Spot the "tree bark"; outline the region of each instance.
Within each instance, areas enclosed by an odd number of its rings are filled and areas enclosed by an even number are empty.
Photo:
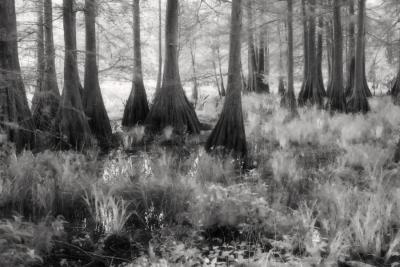
[[[178,56],[178,10],[179,0],[167,0],[166,23],[165,46],[165,57],[163,79],[162,86],[156,95],[151,109],[146,120],[146,124],[151,132],[161,132],[165,127],[169,126],[173,127],[175,133],[181,134],[187,132],[194,134],[200,133],[200,123],[194,110],[186,96],[182,86],[179,73]]]
[[[288,55],[287,64],[288,86],[287,91],[284,96],[284,104],[289,111],[290,111],[292,116],[294,116],[298,114],[297,110],[297,106],[294,89],[294,58],[293,53],[294,55],[293,32],[293,0],[287,0],[287,6],[288,10],[287,17],[287,22],[288,28],[287,26],[288,42]]]
[[[134,71],[133,76],[132,89],[129,98],[125,107],[122,123],[123,126],[128,127],[132,127],[138,124],[142,124],[144,123],[149,112],[149,108],[146,91],[144,86],[142,66],[141,45],[140,17],[140,0],[133,0],[133,17],[134,25],[133,23],[134,49]],[[156,90],[157,94],[159,91]]]
[[[221,86],[221,94],[222,96],[226,96],[226,92],[225,88],[224,79],[222,71],[222,65],[220,53],[219,45],[218,43],[217,50],[217,55],[218,61],[219,71]]]
[[[194,106],[196,107],[198,99],[198,86],[196,68],[196,54],[195,56],[196,50],[196,40],[193,40],[191,46],[190,44],[190,49],[192,68],[192,77],[193,85],[192,94],[192,98],[194,102]]]
[[[75,78],[77,81],[79,89],[81,96],[82,99],[83,95],[83,91],[84,89],[81,82],[79,73],[78,62],[78,53],[76,31],[76,17],[77,13],[76,6],[76,0],[69,0],[72,1],[73,8],[72,9],[72,25],[71,29],[73,34],[72,47],[73,56],[75,57],[75,63],[77,71],[75,74]]]
[[[7,133],[9,140],[15,143],[18,151],[20,151],[24,148],[33,148],[35,139],[34,132],[34,124],[28,104],[25,89],[22,78],[20,65],[18,56],[17,35],[16,15],[15,10],[15,0],[2,0],[0,3],[0,29],[1,33],[0,40],[0,64],[1,68],[0,72],[1,76],[0,83],[0,128]]]
[[[319,86],[321,89],[324,97],[327,96],[326,93],[324,85],[322,70],[323,49],[323,34],[322,36],[323,28],[323,18],[321,12],[322,14],[322,1],[324,0],[319,0],[319,7],[318,12],[320,13],[318,17],[318,30],[317,34],[318,38],[317,39],[317,70]]]
[[[74,17],[73,2],[70,0],[63,0],[63,15],[64,33],[65,49],[64,72],[64,88],[61,102],[56,119],[60,140],[58,141],[58,145],[62,148],[74,149],[79,150],[92,145],[90,133],[90,128],[86,117],[84,111],[79,87],[77,63],[76,62],[75,36],[74,25],[75,22]]]
[[[161,86],[162,70],[162,9],[161,0],[158,1],[159,20],[158,23],[159,21],[158,44],[158,70],[157,77],[156,92],[158,92]]]
[[[266,74],[265,69],[265,64],[266,66],[265,59],[266,59],[265,54],[268,49],[268,43],[267,38],[268,32],[267,25],[263,25],[260,30],[259,35],[258,57],[258,67],[257,71],[256,80],[257,86],[256,84],[257,93],[269,93],[268,75]],[[264,15],[266,9],[265,7],[265,3],[263,3],[262,14],[260,15]]]
[[[391,89],[390,93],[392,97],[393,101],[396,105],[400,105],[400,40],[399,38],[399,43],[397,48],[398,50],[398,72],[393,86]],[[400,154],[399,155],[399,160],[400,158]],[[398,152],[400,153],[400,151]]]
[[[96,20],[96,13],[97,7],[96,0],[85,0],[85,15],[86,37],[86,46],[85,69],[84,83],[83,102],[83,106],[90,126],[91,132],[97,140],[101,148],[106,149],[110,148],[112,139],[112,131],[108,115],[105,107],[100,88],[98,76],[97,53],[96,26],[95,28]]]
[[[248,72],[247,91],[250,92],[254,92],[258,91],[257,86],[257,69],[255,45],[254,46],[253,18],[252,1],[254,0],[248,0],[246,4],[247,17],[248,17],[247,21],[248,47]]]
[[[365,0],[358,0],[358,15],[357,26],[358,30],[357,35],[356,49],[355,60],[355,71],[354,84],[352,90],[352,94],[348,101],[347,105],[350,112],[355,113],[360,113],[358,112],[367,113],[370,109],[365,89],[364,72],[364,43],[365,35],[364,37],[365,19]]]
[[[316,29],[316,25],[315,21],[316,19],[315,8],[316,4],[316,0],[309,0],[308,3],[309,8],[308,21],[308,58],[309,56],[308,63],[309,64],[307,77],[304,88],[300,93],[298,101],[299,101],[299,105],[305,105],[309,104],[312,105],[316,105],[321,108],[323,104],[323,100],[325,93],[323,87],[322,89],[318,77],[318,71],[316,49],[315,37]]]
[[[247,153],[245,130],[243,121],[241,97],[241,61],[240,57],[241,51],[241,41],[242,13],[241,8],[242,0],[233,0],[232,3],[230,35],[229,63],[228,78],[227,93],[222,112],[218,121],[207,141],[205,147],[208,152],[221,148],[223,153],[233,153],[234,157],[244,158]]]
[[[43,77],[43,81],[35,93],[32,104],[33,117],[36,125],[36,128],[42,131],[49,132],[53,131],[55,119],[60,102],[60,94],[57,82],[57,79],[55,63],[55,53],[53,35],[53,27],[52,4],[52,0],[44,0],[42,7],[44,10],[44,33],[44,57],[43,64],[44,70]]]
[[[328,101],[328,109],[332,112],[346,112],[346,102],[344,93],[343,78],[343,41],[341,21],[341,3],[338,1],[334,1],[332,5],[333,5],[333,20],[334,36],[333,55],[332,86],[330,89],[330,93]]]
[[[281,97],[281,99],[286,99],[284,98],[285,92],[284,82],[283,71],[284,71],[283,64],[282,46],[281,33],[281,26],[280,28],[281,23],[279,22],[278,23],[279,48],[279,70],[278,87],[278,91]]]
[[[309,53],[308,34],[309,36],[308,27],[308,22],[306,8],[306,1],[308,0],[301,0],[302,15],[303,29],[303,60],[304,64],[303,69],[303,81],[299,95],[299,97],[304,94],[305,87],[307,78],[309,71]]]

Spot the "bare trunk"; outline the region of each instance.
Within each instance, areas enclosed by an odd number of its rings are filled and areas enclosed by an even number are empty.
[[[163,79],[162,87],[155,97],[154,102],[145,123],[149,126],[149,131],[158,132],[162,131],[165,127],[169,126],[173,127],[175,133],[181,134],[187,132],[195,134],[200,133],[200,123],[194,110],[187,98],[182,87],[179,73],[178,58],[178,10],[179,0],[167,0],[166,20],[165,51],[165,57]]]
[[[32,106],[33,116],[37,129],[47,132],[52,132],[54,127],[55,119],[60,102],[60,94],[57,82],[57,79],[55,63],[55,53],[53,35],[53,27],[52,4],[52,0],[44,0],[42,7],[44,11],[44,65],[43,81],[40,88],[35,93]]]
[[[34,125],[27,101],[25,89],[22,78],[20,65],[18,56],[17,35],[15,4],[15,0],[2,0],[0,3],[0,30],[2,34],[0,41],[0,63],[1,69],[0,73],[1,77],[0,82],[0,131],[4,131],[7,133],[9,140],[16,143],[17,149],[19,152],[24,148],[29,148],[34,146]]]
[[[343,79],[343,42],[341,20],[341,5],[339,1],[334,1],[332,5],[333,5],[333,22],[334,32],[333,61],[332,84],[331,93],[328,100],[328,109],[332,112],[346,112],[346,104],[344,92]]]
[[[354,87],[355,63],[355,46],[356,48],[355,39],[355,27],[354,20],[350,19],[349,28],[348,27],[349,34],[348,32],[349,37],[348,38],[349,42],[348,46],[349,52],[349,59],[347,63],[348,64],[347,71],[346,87],[345,88],[346,96],[351,96],[352,92],[352,88]],[[355,0],[349,0],[348,3],[349,3],[348,7],[349,17],[353,18],[355,14],[354,3]]]
[[[240,57],[241,51],[241,35],[242,21],[241,0],[232,0],[232,7],[230,37],[229,64],[228,77],[227,94],[222,112],[220,118],[208,139],[205,146],[207,151],[209,152],[215,149],[222,148],[224,153],[232,153],[233,151],[234,156],[243,158],[247,155],[246,139],[242,113],[241,92],[241,61]]]
[[[348,110],[353,113],[360,113],[358,112],[367,113],[370,109],[365,91],[364,70],[364,44],[365,10],[365,0],[358,0],[358,13],[357,29],[358,27],[355,59],[355,70],[354,85],[352,89],[352,94],[348,102]]]
[[[309,0],[308,4],[309,6],[308,25],[309,23],[308,44],[308,49],[309,47],[308,56],[309,57],[308,64],[309,64],[307,77],[305,85],[302,91],[299,96],[298,100],[300,105],[308,105],[306,104],[316,105],[320,108],[323,104],[324,91],[319,81],[318,76],[318,69],[315,38],[316,28],[315,20],[316,20],[315,8],[316,4],[315,0]]]
[[[157,79],[156,92],[158,92],[161,86],[162,70],[162,13],[161,0],[158,1],[159,17],[159,21],[158,44],[158,70]]]
[[[101,93],[98,76],[97,56],[96,31],[96,13],[97,5],[95,0],[85,0],[85,14],[86,36],[86,47],[85,70],[84,82],[83,105],[85,113],[88,118],[90,128],[92,133],[96,138],[101,148],[107,149],[111,146],[112,132],[110,122],[106,111]]]
[[[317,44],[317,73],[318,77],[319,87],[322,90],[323,96],[326,96],[326,93],[323,80],[322,68],[323,50],[323,37],[322,33],[323,25],[322,8],[322,1],[324,0],[317,0],[321,2],[319,2],[319,7],[318,12],[320,13],[318,17],[318,28],[317,37],[318,35]]]
[[[128,127],[132,127],[138,124],[142,124],[144,123],[149,112],[149,109],[146,91],[144,86],[142,66],[141,45],[140,17],[140,0],[133,0],[133,17],[134,25],[133,23],[134,49],[134,71],[133,76],[132,89],[129,98],[125,107],[124,113],[122,121],[122,125]],[[159,91],[158,89],[157,93],[157,95]]]
[[[303,60],[304,64],[303,69],[303,81],[299,95],[299,97],[304,94],[305,87],[307,78],[309,71],[309,43],[308,45],[309,40],[308,35],[309,35],[308,26],[308,22],[306,8],[306,1],[308,0],[301,0],[302,13],[303,31]]]
[[[198,99],[198,86],[196,70],[196,54],[195,56],[196,48],[196,40],[193,40],[193,42],[190,47],[191,58],[192,68],[192,79],[193,83],[192,98],[194,102],[194,106],[196,107]]]
[[[226,95],[226,92],[224,83],[224,79],[222,71],[222,66],[220,52],[219,46],[218,44],[217,51],[218,63],[219,67],[219,71],[221,86],[221,95],[224,96]]]
[[[258,91],[257,86],[257,74],[256,53],[254,44],[253,23],[253,18],[252,1],[254,0],[249,0],[246,4],[247,15],[248,17],[247,25],[248,43],[248,72],[247,91],[250,92],[254,92]]]
[[[78,73],[76,59],[75,39],[73,2],[69,0],[63,0],[63,15],[64,33],[65,49],[64,72],[64,87],[61,104],[57,115],[56,124],[58,128],[60,140],[59,145],[64,148],[80,150],[87,146],[91,146],[90,128],[85,114],[84,114],[81,96],[79,86],[79,82],[77,79]]]
[[[288,10],[287,19],[288,30],[287,28],[288,40],[288,67],[287,71],[288,75],[288,88],[285,94],[284,99],[285,99],[284,104],[290,111],[292,115],[297,115],[297,107],[294,90],[294,58],[293,54],[294,50],[293,46],[293,0],[287,0],[287,6]]]
[[[283,73],[284,70],[283,65],[283,57],[282,48],[281,31],[281,26],[280,28],[281,23],[279,22],[278,23],[279,48],[279,74],[278,87],[278,91],[283,100],[284,99],[285,91]]]
[[[213,67],[214,73],[215,83],[217,87],[219,97],[221,98],[222,96],[219,80],[217,70],[216,63],[214,59],[212,62],[213,63]]]
[[[265,53],[267,49],[268,51],[268,43],[266,42],[267,38],[266,38],[268,33],[267,26],[263,25],[259,33],[258,59],[257,65],[258,67],[257,71],[256,80],[257,86],[256,84],[257,93],[269,93],[268,75],[266,74],[265,69]],[[263,5],[262,12],[261,16],[265,14],[265,5]]]

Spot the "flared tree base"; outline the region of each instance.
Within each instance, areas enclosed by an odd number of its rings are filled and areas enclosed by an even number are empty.
[[[90,129],[85,115],[83,111],[77,110],[71,107],[64,106],[59,109],[57,114],[56,121],[56,128],[58,133],[58,137],[55,141],[57,148],[64,149],[71,149],[79,151],[89,147],[93,146],[94,142],[90,134]]]
[[[368,100],[364,93],[353,93],[353,95],[348,99],[347,104],[347,111],[351,113],[362,113],[364,114],[371,110],[368,102]]]
[[[395,81],[393,87],[391,89],[390,94],[392,97],[393,101],[395,105],[400,105],[400,80],[398,76]]]
[[[42,92],[34,97],[32,105],[33,118],[35,125],[36,129],[45,132],[50,132],[53,130],[53,126],[55,122],[55,117],[56,117],[60,102],[60,97],[55,95],[50,92]]]
[[[332,85],[332,86],[329,90],[330,93],[327,102],[326,109],[332,113],[337,112],[344,113],[342,112],[347,112],[347,108],[346,101],[344,94],[344,89],[339,87],[337,89],[335,85]]]
[[[176,88],[170,87],[168,88],[161,88],[159,93],[157,95],[146,119],[145,124],[150,132],[155,133],[160,133],[167,127],[172,127],[175,134],[183,134],[187,133],[194,134],[199,134],[201,129],[201,125],[193,108],[184,93],[182,88]]]
[[[221,115],[218,121],[211,134],[208,138],[205,147],[206,151],[209,152],[215,151],[226,155],[230,154],[236,158],[240,158],[244,159],[247,154],[247,147],[245,134],[242,116],[241,114],[237,115],[236,112],[231,112],[231,110],[225,110]]]
[[[306,81],[306,82],[303,89],[300,93],[298,98],[298,102],[299,106],[313,105],[317,105],[320,109],[323,105],[325,92],[324,94],[324,89],[320,87],[320,82],[319,84],[318,80],[312,79],[310,79]]]

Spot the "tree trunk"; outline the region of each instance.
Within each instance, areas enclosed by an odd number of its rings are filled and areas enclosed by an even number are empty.
[[[316,27],[315,22],[316,18],[315,10],[316,0],[309,0],[308,3],[309,7],[308,22],[309,29],[308,30],[308,49],[309,47],[308,56],[309,57],[308,64],[309,64],[307,77],[305,85],[302,91],[299,96],[298,100],[300,105],[305,105],[307,104],[316,105],[320,108],[323,104],[323,98],[325,93],[319,81],[318,76],[318,71],[315,39]]]
[[[306,6],[306,1],[308,0],[301,0],[302,13],[303,31],[303,60],[304,64],[303,71],[303,81],[299,95],[299,97],[304,94],[305,87],[307,78],[309,71],[309,53],[308,34],[309,36],[308,28],[308,24]]]
[[[294,89],[294,58],[293,53],[294,55],[293,32],[293,0],[287,0],[287,5],[288,11],[287,15],[287,19],[288,49],[287,67],[288,79],[288,86],[287,91],[284,96],[284,101],[283,103],[290,112],[293,117],[298,114],[297,110],[297,106]]]
[[[129,98],[125,107],[124,113],[122,121],[122,125],[126,127],[132,127],[138,124],[142,124],[144,123],[149,112],[149,108],[146,91],[144,86],[142,66],[141,45],[140,18],[140,0],[133,0],[133,17],[134,25],[133,23],[134,49],[134,71],[133,76],[132,89]],[[159,93],[159,90],[155,92]]]
[[[214,59],[212,62],[213,63],[213,67],[214,73],[215,83],[217,87],[219,97],[221,98],[222,96],[219,80],[217,70],[216,63]]]
[[[218,43],[217,50],[217,55],[218,59],[219,71],[221,86],[221,95],[224,96],[226,95],[226,92],[224,83],[224,79],[222,71],[222,66],[220,52],[219,45]]]
[[[108,115],[104,105],[99,83],[98,74],[97,58],[96,29],[95,25],[96,23],[96,13],[97,7],[96,0],[85,0],[85,15],[86,37],[86,46],[85,69],[84,83],[83,102],[83,106],[90,126],[91,132],[96,138],[101,148],[107,149],[111,146],[112,136],[112,131]]]
[[[156,92],[158,92],[161,86],[162,70],[162,9],[161,0],[158,1],[159,17],[158,41],[158,70],[157,77]]]
[[[57,79],[55,63],[55,53],[53,35],[53,27],[52,4],[52,0],[44,0],[42,7],[44,10],[44,58],[43,62],[44,68],[43,81],[40,87],[38,87],[33,99],[32,104],[33,117],[36,125],[36,128],[42,131],[47,132],[53,131],[55,119],[60,102],[60,94],[57,82]]]
[[[45,67],[45,57],[44,36],[44,27],[43,6],[43,2],[39,0],[37,4],[37,9],[38,9],[37,13],[38,17],[37,26],[37,75],[36,88],[35,92],[41,90],[42,86],[43,86]]]
[[[248,19],[247,23],[248,45],[248,72],[247,91],[250,92],[256,92],[258,91],[257,86],[257,74],[256,53],[254,44],[253,23],[253,18],[252,1],[254,0],[248,0],[247,4],[246,2],[246,7]]]
[[[74,28],[74,19],[73,2],[70,0],[63,0],[63,15],[64,33],[65,49],[64,72],[64,88],[60,107],[57,114],[56,125],[57,125],[60,137],[59,144],[62,148],[66,148],[80,150],[87,146],[91,146],[90,128],[84,112],[79,86],[77,65],[76,60],[76,50],[74,46],[74,40],[76,40]]]
[[[349,17],[351,18],[350,21],[348,28],[348,38],[349,42],[348,44],[349,56],[347,71],[347,75],[345,91],[346,96],[351,96],[352,92],[352,88],[354,87],[355,63],[355,49],[356,45],[355,40],[355,24],[353,18],[355,15],[354,0],[349,0],[348,3],[348,7]]]
[[[187,132],[194,134],[200,133],[200,123],[194,110],[188,100],[182,87],[179,73],[178,58],[178,10],[179,0],[167,0],[166,20],[165,51],[165,57],[163,79],[162,86],[160,90],[156,95],[151,109],[145,122],[149,127],[150,131],[157,132],[162,131],[165,127],[169,126],[173,127],[174,131],[181,134]]]
[[[190,45],[190,49],[192,68],[192,77],[193,85],[192,94],[192,98],[194,102],[194,106],[196,107],[198,99],[198,86],[196,70],[196,54],[195,56],[196,49],[196,40],[193,40],[192,44]]]
[[[365,88],[364,71],[364,43],[365,35],[364,37],[365,23],[365,0],[358,0],[358,16],[357,27],[358,27],[356,48],[355,61],[355,71],[354,84],[352,90],[352,94],[348,101],[347,105],[350,112],[355,113],[360,113],[358,112],[367,113],[370,109],[368,102]]]
[[[242,111],[241,94],[241,57],[241,41],[242,13],[241,8],[242,0],[232,0],[232,6],[230,36],[229,64],[228,77],[227,94],[222,112],[218,121],[207,141],[205,147],[208,152],[221,147],[224,153],[232,153],[237,157],[245,157],[247,153],[246,140]]]
[[[0,3],[0,30],[2,34],[0,38],[0,91],[0,131],[5,131],[10,141],[15,142],[18,152],[25,148],[32,148],[34,144],[34,124],[28,104],[25,89],[22,78],[20,65],[18,56],[17,35],[15,4],[15,0],[2,0]]]
[[[334,34],[333,57],[332,87],[330,89],[330,93],[328,101],[328,109],[332,112],[346,112],[346,102],[344,93],[343,78],[343,39],[341,21],[341,4],[339,1],[335,1],[332,3],[333,7],[333,22]]]
[[[285,90],[284,83],[283,70],[284,72],[283,63],[282,46],[281,33],[281,29],[280,24],[281,26],[280,20],[278,23],[279,49],[279,72],[278,87],[278,91],[281,97],[281,102],[284,101]]]
[[[319,13],[320,13],[318,17],[318,28],[317,37],[318,35],[317,42],[317,71],[319,86],[321,89],[324,97],[327,96],[326,93],[324,85],[322,70],[323,49],[323,34],[322,36],[323,28],[323,18],[321,12],[322,14],[322,1],[324,0],[318,0],[320,1],[319,6]]]
[[[72,9],[72,25],[71,29],[73,34],[72,47],[73,56],[75,57],[75,63],[77,71],[75,74],[75,78],[77,81],[79,88],[80,93],[81,95],[81,99],[83,96],[83,91],[84,89],[81,82],[79,73],[78,62],[78,51],[77,46],[76,27],[76,17],[77,13],[76,6],[76,0],[69,0],[72,1],[73,8]]]
[[[333,70],[333,30],[332,21],[326,21],[325,26],[326,42],[327,50],[328,76],[327,91],[327,95],[329,98],[331,94]],[[330,2],[329,0],[327,4],[332,5],[332,4],[331,0]]]
[[[390,93],[392,97],[393,101],[396,105],[400,105],[400,40],[399,38],[399,43],[397,48],[398,50],[398,71],[397,76],[394,83],[393,87],[391,89]],[[400,159],[400,154],[399,156]],[[400,153],[400,151],[398,152]]]
[[[256,84],[257,93],[269,93],[269,89],[268,78],[265,71],[265,53],[268,48],[268,40],[266,43],[268,31],[267,29],[267,25],[262,25],[259,33],[259,37],[258,58],[258,67],[257,71],[256,80],[257,86]],[[262,12],[261,16],[265,14],[265,5],[263,5]]]

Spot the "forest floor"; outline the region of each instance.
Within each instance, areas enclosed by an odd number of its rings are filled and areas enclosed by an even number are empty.
[[[369,266],[400,266],[400,165],[393,162],[394,151],[400,135],[400,107],[393,105],[389,97],[376,97],[370,100],[372,111],[366,115],[329,115],[326,111],[313,109],[299,109],[300,117],[287,121],[287,112],[279,106],[279,98],[273,95],[244,95],[243,107],[251,170],[241,170],[231,158],[215,158],[204,152],[202,145],[209,132],[193,137],[188,136],[173,145],[171,131],[167,130],[151,144],[143,145],[144,129],[139,127],[120,134],[124,146],[105,156],[93,151],[83,153],[67,152],[46,152],[35,154],[28,152],[15,156],[6,149],[0,150],[3,165],[0,169],[0,237],[0,266]],[[215,124],[223,103],[217,98],[209,98],[196,105],[199,118],[204,122]],[[56,218],[50,214],[63,214]]]

